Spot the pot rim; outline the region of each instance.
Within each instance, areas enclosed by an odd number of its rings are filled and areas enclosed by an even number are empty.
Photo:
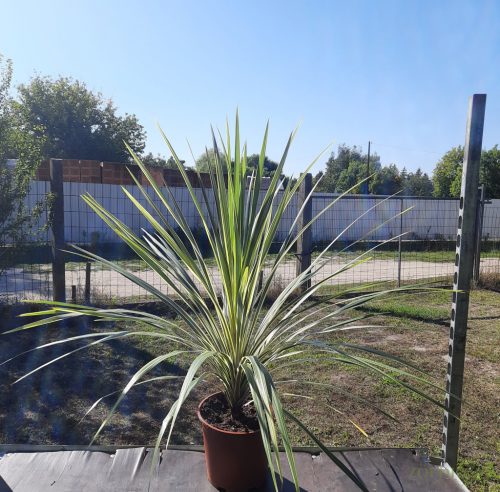
[[[197,414],[198,418],[202,424],[210,428],[211,429],[221,433],[230,435],[247,436],[258,434],[260,434],[260,429],[256,430],[252,430],[247,432],[241,431],[231,431],[219,428],[211,424],[204,419],[201,414],[201,406],[209,399],[216,395],[223,394],[222,390],[209,395],[202,400],[199,404],[197,408]]]

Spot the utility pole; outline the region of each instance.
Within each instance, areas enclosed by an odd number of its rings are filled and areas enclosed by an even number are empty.
[[[368,178],[370,175],[370,155],[371,143],[372,142],[368,141],[368,145],[367,164],[367,175],[366,173],[367,180],[365,184],[365,194],[369,195],[369,182]]]

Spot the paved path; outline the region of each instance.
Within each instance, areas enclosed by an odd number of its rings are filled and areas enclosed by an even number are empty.
[[[50,298],[52,289],[49,267],[41,272],[35,268],[32,272],[27,272],[20,269],[11,269],[0,280],[0,294],[21,299],[31,299]],[[325,285],[346,285],[372,282],[398,280],[398,262],[393,260],[380,260],[374,259],[339,274],[325,282]],[[132,282],[112,270],[98,270],[93,266],[91,281],[93,295],[100,296],[102,300],[144,298],[146,292]],[[454,264],[445,262],[430,262],[415,260],[404,260],[401,265],[401,278],[403,282],[415,280],[436,279],[453,276]],[[80,296],[85,282],[85,268],[83,262],[81,269],[73,269],[66,272],[67,299],[71,298],[71,286],[75,285]],[[140,278],[150,283],[163,292],[169,294],[173,293],[156,273],[150,270],[144,270],[133,272]],[[286,285],[295,275],[295,264],[292,260],[280,266],[275,278],[277,287]],[[314,278],[315,282],[321,280],[333,274],[346,265],[346,259],[333,258]],[[486,258],[481,261],[481,272],[500,271],[500,258]],[[214,267],[213,272],[213,280],[216,285],[220,285],[220,276]]]

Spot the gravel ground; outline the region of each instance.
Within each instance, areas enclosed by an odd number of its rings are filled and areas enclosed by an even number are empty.
[[[22,299],[37,299],[50,297],[52,289],[50,274],[50,265],[40,265],[31,272],[17,268],[8,270],[6,274],[0,278],[0,295]],[[337,275],[324,284],[329,285],[345,285],[397,280],[398,276],[398,261],[373,259]],[[146,292],[129,280],[114,271],[97,269],[94,265],[91,276],[92,294],[106,300],[129,299],[145,297]],[[455,267],[452,263],[413,260],[401,262],[401,278],[403,282],[414,280],[435,279],[452,276]],[[75,285],[80,295],[85,283],[85,267],[82,262],[81,268],[74,268],[66,271],[67,296],[71,299],[71,286]],[[133,273],[165,293],[173,294],[173,290],[167,286],[158,274],[148,269],[140,270],[135,267]],[[295,264],[293,260],[281,265],[275,278],[278,285],[286,285],[295,275]],[[319,281],[341,269],[346,265],[346,258],[333,258],[313,280]],[[500,269],[499,258],[484,258],[481,262],[481,272],[491,272]],[[220,277],[214,266],[213,271],[213,282],[217,287],[220,283]]]

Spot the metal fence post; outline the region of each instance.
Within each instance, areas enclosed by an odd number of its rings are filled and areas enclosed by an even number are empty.
[[[86,262],[85,267],[85,277],[84,298],[84,303],[87,305],[91,304],[90,303],[91,291],[91,264],[90,262]]]
[[[53,297],[53,301],[66,302],[65,273],[65,255],[62,250],[64,247],[64,201],[63,178],[63,168],[62,159],[50,159],[50,190],[53,195],[53,200],[51,212],[51,241],[52,263]]]
[[[469,301],[469,291],[473,272],[474,252],[475,224],[477,215],[479,171],[486,99],[486,94],[475,94],[470,98],[466,131],[459,214],[456,244],[455,271],[453,281],[453,297],[450,326],[445,405],[446,409],[444,413],[442,455],[445,461],[455,470],[457,466],[461,408],[468,315]]]
[[[400,198],[400,228],[398,242],[398,277],[397,284],[398,288],[401,287],[401,278],[402,256],[402,244],[403,222],[403,198]]]
[[[312,199],[309,199],[306,204],[305,202],[312,189],[312,174],[308,173],[305,176],[299,188],[297,204],[297,211],[299,211],[304,203],[305,203],[302,213],[298,218],[297,223],[297,230],[301,229],[312,220]],[[308,226],[298,238],[296,251],[297,257],[296,275],[298,276],[308,268],[311,264],[312,242],[312,228]],[[305,290],[311,286],[311,280],[308,281],[302,285],[302,289]]]
[[[484,184],[479,187],[479,193],[477,214],[475,236],[475,245],[474,268],[473,280],[476,284],[479,282],[480,270],[481,240],[482,240],[482,229],[484,216],[485,196],[485,188]]]

